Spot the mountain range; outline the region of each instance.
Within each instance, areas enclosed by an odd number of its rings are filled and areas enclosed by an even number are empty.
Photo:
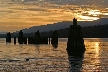
[[[25,33],[33,33],[37,31],[38,30],[41,32],[47,32],[48,31],[62,29],[67,28],[74,23],[71,21],[63,21],[61,22],[60,22],[52,24],[43,25],[39,26],[35,26],[28,28],[23,29],[21,30]],[[78,21],[78,25],[81,25],[83,27],[89,26],[100,25],[108,24],[108,18],[102,18],[97,20],[91,21]],[[17,31],[13,33],[17,33],[20,31]]]

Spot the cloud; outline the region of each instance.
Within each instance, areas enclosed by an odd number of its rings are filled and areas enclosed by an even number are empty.
[[[87,0],[79,0],[81,1],[77,0],[0,0],[0,24],[6,24],[3,26],[9,27],[13,26],[19,28],[19,27],[21,28],[25,26],[25,27],[29,27],[35,25],[40,25],[52,23],[62,21],[71,20],[73,20],[71,19],[75,17],[81,20],[91,20],[106,17],[104,18],[108,17],[108,10],[107,3],[108,5],[108,0],[93,0],[95,1]],[[11,29],[9,28],[8,28],[6,29]],[[2,27],[1,25],[0,28]]]

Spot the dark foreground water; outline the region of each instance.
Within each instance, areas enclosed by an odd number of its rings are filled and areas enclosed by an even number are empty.
[[[7,44],[5,43],[5,39],[0,39],[0,72],[69,72],[67,71],[74,72],[108,72],[108,38],[86,38],[84,39],[85,43],[86,49],[84,56],[84,58],[68,57],[66,50],[66,47],[67,39],[59,39],[59,43],[57,48],[55,48],[51,45],[20,45],[18,44],[14,45],[13,43],[9,44]]]

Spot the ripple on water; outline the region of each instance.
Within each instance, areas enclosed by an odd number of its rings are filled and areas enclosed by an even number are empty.
[[[77,70],[77,72],[79,71],[84,72],[107,72],[108,70],[108,41],[98,40],[89,39],[89,41],[85,40],[86,52],[85,50],[84,58],[73,58],[69,59],[66,50],[67,42],[65,41],[60,41],[58,45],[58,49],[57,47],[54,51],[54,47],[53,49],[52,45],[37,45],[39,46],[33,45],[20,45],[18,44],[14,45],[11,43],[6,45],[2,43],[1,45],[0,43],[0,72],[46,72],[64,72],[73,71]],[[29,59],[27,62],[26,59]],[[55,51],[56,50],[58,51]]]

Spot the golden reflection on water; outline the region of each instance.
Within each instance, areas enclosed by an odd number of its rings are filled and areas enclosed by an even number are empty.
[[[63,72],[67,72],[69,67],[68,63],[67,54],[65,48],[66,50],[66,43],[59,43],[59,47],[55,50],[53,49],[52,45],[22,45],[16,44],[18,45],[10,44],[4,45],[6,44],[1,45],[4,46],[0,48],[1,52],[0,50],[0,65],[4,66],[3,67],[2,66],[0,70],[5,71],[3,70],[18,72],[29,72],[27,71],[34,72],[42,72],[47,71],[51,72],[49,71],[57,72],[61,71],[61,72],[65,71]],[[17,69],[16,69],[15,68],[21,69],[17,71]],[[26,59],[29,59],[29,61],[26,61]],[[9,66],[9,67],[6,66],[10,65]],[[4,63],[5,60],[5,65]]]
[[[68,57],[66,50],[67,39],[61,39],[61,41],[59,41],[58,48],[53,49],[53,46],[51,45],[20,45],[18,44],[14,45],[13,43],[5,45],[5,39],[4,42],[0,42],[0,70],[7,70],[11,72],[28,72],[28,71],[35,72],[43,72],[47,71],[56,72],[68,72],[69,68],[69,64]],[[107,72],[108,70],[108,57],[108,47],[107,49],[108,44],[108,40],[107,38],[105,39],[85,39],[85,43],[86,49],[84,56],[83,62],[81,62],[82,65],[81,72]],[[26,60],[27,58],[31,60],[27,61]],[[76,61],[77,65],[80,61],[77,63]],[[74,64],[76,63],[71,63]],[[12,60],[14,61],[11,61]],[[18,70],[19,69],[21,70]]]
[[[95,46],[94,45],[95,49],[95,55],[94,56],[96,57],[93,57],[97,59],[94,61],[94,64],[97,66],[93,69],[97,69],[97,70],[101,67],[99,66],[101,62],[99,58],[100,58],[100,45],[99,47],[100,42],[94,42]]]
[[[90,72],[96,72],[94,71],[99,72],[105,72],[105,71],[104,67],[106,66],[102,65],[104,61],[102,58],[106,56],[101,56],[105,53],[102,54],[102,51],[105,47],[101,45],[104,44],[102,40],[98,38],[93,38],[95,39],[91,39],[89,42],[89,38],[87,42],[87,40],[85,41],[86,49],[84,62],[83,69],[84,67],[83,72],[87,72],[85,71]]]
[[[98,57],[100,52],[99,53],[100,47],[99,46],[99,42],[95,42],[94,45],[95,43],[95,49],[96,55],[95,53],[96,57]]]

